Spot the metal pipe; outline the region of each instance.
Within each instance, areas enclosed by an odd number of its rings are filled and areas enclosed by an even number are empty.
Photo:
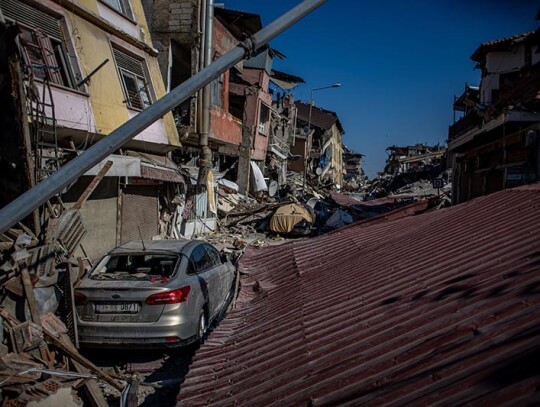
[[[206,0],[199,0],[200,5],[198,27],[200,34],[198,52],[197,54],[198,60],[197,72],[200,72],[204,67],[204,54],[205,36],[205,32],[204,27],[206,19]],[[200,133],[202,124],[203,100],[203,91],[201,88],[197,93],[197,114],[196,127],[195,132]]]
[[[52,197],[74,182],[87,171],[99,162],[117,150],[123,145],[196,92],[202,87],[232,67],[246,56],[255,51],[279,34],[325,2],[327,0],[305,0],[298,5],[263,29],[228,52],[219,59],[177,87],[150,106],[92,146],[83,153],[69,162],[39,184],[29,190],[0,210],[0,233],[5,231],[14,224],[21,220]]]
[[[214,7],[214,0],[206,0],[205,42],[204,47],[204,67],[208,66],[212,63],[213,51],[213,29]],[[204,86],[203,95],[203,120],[201,133],[206,135],[206,143],[203,145],[208,145],[208,137],[210,118],[211,90],[210,83]]]
[[[199,136],[199,149],[200,147],[198,166],[199,166],[198,185],[206,185],[207,181],[208,172],[212,166],[212,152],[209,146],[210,114],[211,98],[211,84],[206,84],[203,89],[202,94],[202,119]],[[204,55],[200,55],[204,60],[204,67],[209,66],[212,62],[213,50],[212,46],[213,42],[213,30],[214,4],[214,0],[206,0],[206,12],[204,26],[205,37],[204,46]]]

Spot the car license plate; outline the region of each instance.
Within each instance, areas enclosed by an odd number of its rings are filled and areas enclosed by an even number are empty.
[[[117,303],[101,303],[95,304],[95,309],[96,313],[137,313],[139,310],[139,304],[135,302],[119,302]]]

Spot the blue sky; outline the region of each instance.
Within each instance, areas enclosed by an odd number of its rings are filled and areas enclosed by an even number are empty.
[[[465,82],[478,85],[480,73],[469,58],[480,43],[536,29],[539,23],[534,19],[540,4],[537,0],[422,0],[399,1],[328,0],[326,3],[271,42],[272,46],[287,56],[286,60],[276,60],[273,68],[302,77],[307,82],[295,89],[295,99],[308,100],[312,89],[340,82],[342,87],[313,92],[315,105],[336,112],[345,130],[344,145],[365,155],[363,165],[370,179],[383,169],[387,146],[412,144],[419,142],[433,144],[446,142],[448,125],[453,121],[452,103],[454,95],[459,95],[463,91]],[[265,26],[301,1],[295,0],[223,0],[226,8],[260,14]]]

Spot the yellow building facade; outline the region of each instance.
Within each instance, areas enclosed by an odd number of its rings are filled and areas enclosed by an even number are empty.
[[[3,17],[7,23],[17,24],[20,31],[23,64],[32,71],[35,84],[43,99],[54,105],[46,108],[54,111],[60,144],[72,142],[78,147],[84,147],[107,135],[165,94],[165,88],[157,60],[157,52],[153,47],[140,0],[83,0],[79,1],[21,0],[0,0]],[[173,117],[170,112],[134,138],[126,147],[156,153],[168,152],[180,145]],[[46,76],[50,85],[51,93],[46,90],[41,81]]]

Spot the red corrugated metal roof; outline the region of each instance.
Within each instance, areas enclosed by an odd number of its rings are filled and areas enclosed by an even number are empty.
[[[377,224],[361,223],[317,238],[301,240],[260,250],[249,248],[241,261],[242,289],[235,308],[211,335],[196,354],[179,396],[181,405],[368,405],[453,405],[467,403],[474,405],[531,405],[539,403],[540,367],[540,183],[497,193],[446,209]]]
[[[362,203],[362,201],[358,199],[356,199],[348,195],[342,194],[334,191],[330,191],[330,198],[339,205],[345,206],[356,205]]]

